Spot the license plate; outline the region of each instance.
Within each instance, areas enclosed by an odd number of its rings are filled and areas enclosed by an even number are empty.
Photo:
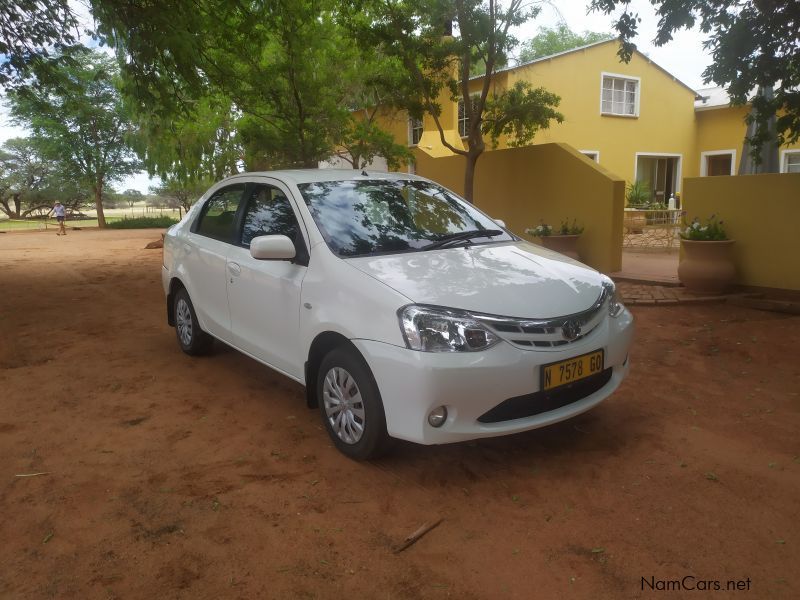
[[[546,391],[585,378],[603,371],[604,359],[604,353],[601,349],[596,351],[547,365],[542,366],[542,389]]]

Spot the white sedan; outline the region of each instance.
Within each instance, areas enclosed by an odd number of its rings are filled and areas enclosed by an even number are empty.
[[[589,267],[521,239],[453,193],[424,178],[406,174],[367,173],[350,170],[301,170],[241,174],[214,185],[165,236],[162,276],[169,324],[175,327],[179,346],[190,355],[207,352],[215,338],[306,386],[308,405],[320,407],[323,423],[337,448],[354,459],[378,456],[394,438],[425,444],[439,444],[525,431],[561,421],[594,407],[617,388],[627,373],[634,319],[616,296],[613,281]]]

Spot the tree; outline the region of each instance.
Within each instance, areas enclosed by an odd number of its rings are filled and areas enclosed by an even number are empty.
[[[92,190],[95,202],[99,227],[105,227],[102,198],[104,191],[109,184],[138,170],[140,166],[132,152],[128,141],[134,130],[123,108],[119,93],[115,87],[116,65],[112,59],[84,48],[70,50],[69,61],[61,63],[52,80],[39,82],[37,86],[22,87],[11,92],[8,97],[12,116],[16,122],[30,128],[43,156],[58,162],[62,167],[66,176],[73,178]]]
[[[698,25],[701,31],[709,36],[704,46],[711,51],[713,62],[703,73],[704,81],[725,87],[734,105],[742,105],[751,100],[754,109],[747,118],[749,123],[755,122],[755,134],[749,138],[755,158],[764,142],[774,137],[770,130],[770,120],[776,116],[777,144],[793,143],[800,139],[800,15],[800,2],[790,0],[650,0],[660,18],[655,43],[658,47],[669,42],[676,31]],[[592,0],[589,8],[609,14],[621,5],[625,8],[615,26],[622,41],[618,55],[625,61],[629,61],[635,47],[631,40],[636,36],[640,19],[637,14],[630,12],[627,0]],[[774,89],[774,94],[752,94],[759,89]]]
[[[608,33],[585,31],[578,33],[572,31],[566,23],[561,23],[555,27],[539,27],[537,35],[521,45],[520,52],[518,59],[520,63],[529,62],[542,57],[552,55],[576,48],[603,41],[613,39],[615,35]]]
[[[175,178],[167,178],[161,182],[158,186],[151,187],[150,192],[167,200],[167,206],[174,208],[181,208],[187,212],[191,207],[214,182],[211,180],[203,181],[183,182]]]
[[[245,162],[255,168],[274,166],[314,166],[332,153],[334,131],[340,131],[349,114],[342,102],[341,64],[352,54],[352,43],[342,37],[332,18],[335,3],[331,0],[278,0],[266,3],[246,2],[232,3],[222,0],[171,0],[155,12],[133,3],[123,7],[110,2],[95,2],[93,6],[103,38],[127,56],[123,69],[126,93],[138,101],[144,111],[154,111],[170,119],[180,113],[191,115],[203,108],[197,103],[214,96],[233,105],[239,139],[246,151]]]
[[[510,30],[538,15],[538,7],[527,9],[522,0],[511,0],[505,9],[495,0],[425,0],[414,3],[399,3],[392,0],[375,0],[357,6],[350,18],[357,38],[369,48],[375,48],[387,56],[396,58],[406,73],[405,98],[404,103],[412,117],[419,118],[426,112],[432,116],[440,135],[441,143],[454,153],[465,157],[464,192],[466,198],[472,201],[475,167],[486,146],[484,136],[488,135],[496,144],[501,135],[511,136],[510,145],[522,145],[530,142],[538,129],[548,127],[551,120],[562,121],[564,117],[555,110],[561,98],[541,88],[535,89],[527,83],[518,82],[508,90],[490,92],[496,70],[508,60],[509,53],[518,44]],[[438,100],[442,90],[449,90],[452,101],[461,100],[469,124],[466,150],[452,145],[445,137],[445,126],[441,121],[442,108]],[[485,75],[481,81],[479,94],[473,98],[470,92],[470,76],[474,65],[482,62],[485,67]],[[451,22],[457,25],[458,36],[445,35]]]
[[[46,77],[48,69],[64,55],[64,51],[76,43],[77,31],[77,20],[69,5],[69,0],[4,0],[0,14],[0,85],[8,88],[25,82],[33,76]]]
[[[41,192],[51,184],[49,178],[52,173],[52,166],[42,158],[34,142],[26,138],[15,138],[6,141],[0,150],[0,210],[10,218],[24,218],[42,207],[49,206]]]
[[[132,209],[137,202],[141,202],[144,198],[144,194],[140,191],[135,189],[126,189],[119,195],[121,199],[128,207],[128,208]]]

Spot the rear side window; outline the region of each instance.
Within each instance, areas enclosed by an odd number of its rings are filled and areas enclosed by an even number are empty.
[[[243,246],[249,246],[253,238],[265,235],[285,235],[294,241],[298,231],[298,224],[292,207],[288,199],[282,191],[270,186],[258,185],[248,195],[241,242]]]
[[[215,193],[206,204],[196,230],[198,234],[225,242],[231,242],[233,237],[235,224],[235,217],[241,201],[244,188],[243,184],[223,188]]]

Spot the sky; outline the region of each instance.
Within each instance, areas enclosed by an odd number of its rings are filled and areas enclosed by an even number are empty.
[[[711,57],[702,45],[704,37],[697,29],[676,33],[672,42],[663,47],[658,48],[653,45],[658,19],[649,0],[630,0],[631,12],[638,12],[642,20],[637,37],[634,41],[641,52],[686,84],[695,89],[703,87],[702,72],[711,63]],[[607,16],[600,13],[587,13],[588,0],[563,0],[542,3],[542,10],[538,18],[523,25],[515,33],[522,42],[536,35],[538,28],[544,26],[553,27],[564,21],[574,31],[581,32],[585,30],[613,33],[614,15]],[[150,186],[156,184],[159,180],[151,180],[143,171],[115,185],[117,190],[136,189],[146,194]],[[0,106],[0,145],[9,138],[26,136],[25,130],[8,122],[8,112],[5,106]]]

